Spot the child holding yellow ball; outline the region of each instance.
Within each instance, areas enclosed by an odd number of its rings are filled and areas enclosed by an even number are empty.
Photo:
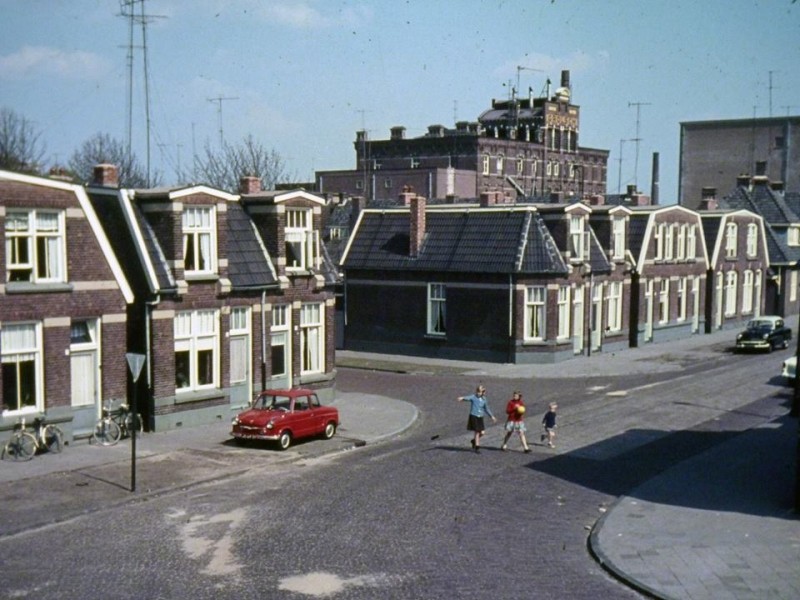
[[[525,433],[526,429],[524,421],[525,406],[520,392],[515,390],[506,407],[507,419],[505,426],[506,433],[501,448],[502,452],[507,450],[507,444],[512,434],[516,432],[519,436],[525,453],[531,452],[526,440]]]

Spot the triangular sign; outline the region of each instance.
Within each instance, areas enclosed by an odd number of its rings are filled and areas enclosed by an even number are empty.
[[[126,353],[126,357],[134,382],[136,382],[139,377],[146,358],[144,354],[130,353]]]

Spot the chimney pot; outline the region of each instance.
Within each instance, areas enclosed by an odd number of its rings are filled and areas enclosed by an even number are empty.
[[[239,189],[240,194],[246,195],[259,193],[261,190],[261,181],[259,177],[253,176],[244,176],[240,178]]]

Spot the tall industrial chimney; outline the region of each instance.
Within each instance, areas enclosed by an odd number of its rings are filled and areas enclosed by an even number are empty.
[[[651,202],[654,206],[659,204],[659,187],[660,183],[659,181],[660,177],[659,172],[659,153],[654,151],[652,162],[651,196]]]

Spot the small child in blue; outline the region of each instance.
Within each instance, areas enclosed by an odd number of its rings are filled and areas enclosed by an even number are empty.
[[[547,439],[547,445],[551,448],[555,447],[554,442],[556,434],[555,430],[557,426],[556,421],[556,411],[558,407],[556,403],[553,402],[548,405],[548,410],[543,417],[542,422],[545,431],[540,438],[543,443]]]
[[[485,433],[484,419],[483,418],[485,412],[495,423],[496,419],[491,410],[485,397],[486,388],[480,384],[476,389],[475,395],[458,397],[456,401],[467,401],[471,403],[470,414],[468,420],[467,429],[474,432],[474,436],[471,442],[472,448],[476,453],[480,453],[480,439]]]

